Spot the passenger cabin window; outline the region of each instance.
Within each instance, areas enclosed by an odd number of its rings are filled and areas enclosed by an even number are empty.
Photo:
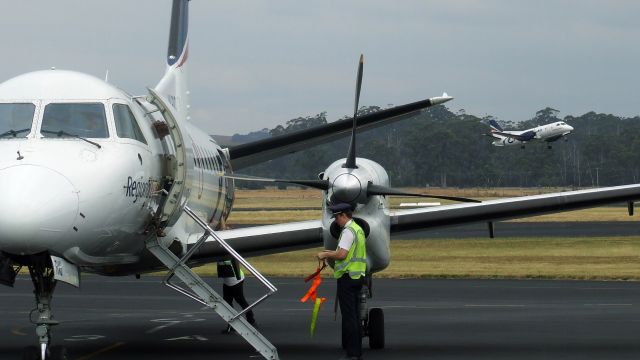
[[[108,132],[104,106],[100,103],[49,103],[44,109],[41,132],[44,137],[53,137],[76,136],[87,138],[108,138]]]
[[[35,109],[35,105],[31,103],[2,103],[0,106],[0,138],[24,138],[30,133],[32,125]]]
[[[122,104],[113,104],[113,111],[116,128],[117,136],[121,138],[130,138],[141,142],[147,144],[146,140],[143,135],[131,110],[128,105]]]

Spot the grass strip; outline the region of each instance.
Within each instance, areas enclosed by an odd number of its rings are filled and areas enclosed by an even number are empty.
[[[640,236],[633,237],[567,238],[506,238],[492,239],[484,238],[450,239],[402,240],[391,241],[392,260],[389,267],[375,276],[386,278],[503,278],[526,279],[578,279],[601,280],[640,280]],[[251,258],[249,261],[265,276],[285,276],[304,277],[315,270],[316,264],[315,255],[320,248]],[[204,275],[215,275],[215,264],[198,268],[197,272]],[[332,276],[332,271],[326,270],[322,274],[327,277]]]

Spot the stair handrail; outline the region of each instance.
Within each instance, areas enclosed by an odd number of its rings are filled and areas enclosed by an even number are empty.
[[[198,241],[185,255],[175,267],[179,266],[187,261],[198,249],[204,242],[209,235],[222,246],[233,258],[239,262],[265,286],[270,290],[267,293],[234,316],[231,321],[247,312],[270,296],[277,292],[277,288],[265,277],[229,245],[229,244],[216,234],[214,230],[209,227],[207,223],[203,221],[185,204],[183,207],[184,212],[190,216],[197,224],[205,230],[205,233]]]

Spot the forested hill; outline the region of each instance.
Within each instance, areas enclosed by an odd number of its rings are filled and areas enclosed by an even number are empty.
[[[491,146],[491,138],[482,135],[489,132],[489,127],[484,123],[492,117],[481,118],[461,112],[454,113],[441,105],[422,112],[415,118],[358,134],[357,156],[371,159],[382,165],[388,172],[392,186],[509,187],[561,186],[566,187],[588,187],[617,185],[640,182],[640,117],[626,118],[590,112],[578,117],[570,116],[559,119],[557,110],[548,108],[538,111],[532,119],[517,124],[499,121],[507,131],[524,129],[551,122],[562,120],[576,128],[566,142],[562,140],[552,143],[552,149],[548,149],[546,143],[529,143],[523,150],[519,146],[499,147]],[[243,173],[276,178],[314,179],[333,161],[346,156],[349,140],[343,139],[245,169]],[[268,131],[271,136],[327,123],[325,112],[315,116],[293,119]],[[379,106],[359,109],[361,114],[379,111]],[[251,184],[238,182],[239,186],[256,186]]]

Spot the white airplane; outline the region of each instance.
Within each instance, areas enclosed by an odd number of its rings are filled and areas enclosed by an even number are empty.
[[[51,344],[52,325],[56,325],[50,303],[59,280],[79,287],[82,271],[108,276],[136,275],[169,268],[165,283],[183,294],[212,308],[267,359],[278,359],[277,349],[242,317],[244,311],[236,312],[190,268],[233,255],[268,288],[268,293],[250,305],[254,307],[277,290],[244,257],[320,246],[336,249],[338,229],[325,205],[330,201],[348,202],[356,206],[354,216],[367,232],[367,280],[370,285],[373,274],[385,269],[391,260],[389,245],[392,234],[410,230],[481,221],[491,221],[627,201],[631,215],[634,201],[640,199],[640,184],[416,209],[390,210],[387,195],[437,196],[410,194],[389,187],[387,171],[374,161],[355,156],[356,129],[365,130],[403,119],[425,108],[451,100],[448,96],[435,97],[356,118],[362,75],[362,60],[358,71],[354,117],[310,129],[227,148],[220,147],[210,136],[190,123],[187,79],[188,57],[188,0],[173,0],[166,72],[157,85],[142,96],[134,96],[94,76],[63,70],[44,70],[21,75],[0,84],[0,189],[4,189],[0,209],[0,282],[11,287],[21,267],[27,267],[34,285],[37,306],[36,333],[39,345],[25,349],[24,359],[67,359],[65,348]],[[245,178],[232,171],[351,134],[351,145],[347,157],[331,164],[317,180],[254,179],[262,181],[283,181],[317,187],[324,192],[322,219],[220,231],[215,228],[231,212],[234,198],[234,178]],[[384,348],[383,312],[379,307],[368,310],[364,303],[362,326],[372,348]],[[187,288],[170,281],[177,276]],[[470,199],[443,197],[466,202]],[[372,296],[368,285],[365,295]]]
[[[489,124],[491,128],[491,133],[486,135],[493,137],[495,139],[492,144],[495,146],[500,146],[519,145],[523,148],[526,143],[536,140],[550,143],[558,140],[564,137],[566,142],[566,136],[574,130],[574,128],[562,121],[552,123],[535,127],[530,129],[518,131],[506,131],[494,120],[489,120]],[[547,144],[548,148],[551,148],[551,144]]]

